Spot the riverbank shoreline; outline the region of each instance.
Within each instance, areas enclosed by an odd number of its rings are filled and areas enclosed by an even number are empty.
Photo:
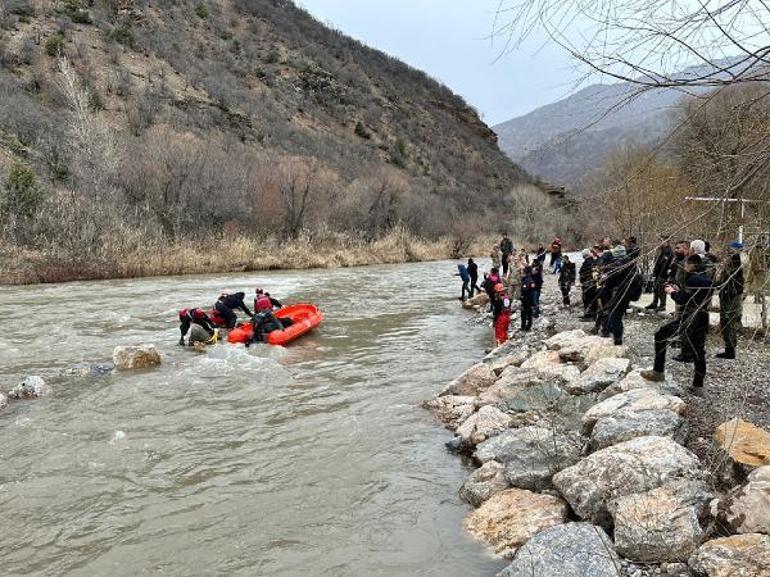
[[[301,237],[292,241],[282,241],[276,238],[258,239],[240,236],[197,242],[158,243],[126,247],[117,238],[114,245],[102,247],[102,256],[95,258],[72,258],[47,251],[22,250],[15,247],[0,248],[0,285],[44,284],[77,281],[140,278],[218,273],[238,273],[262,271],[324,269],[434,261],[456,258],[459,251],[463,260],[471,255],[486,255],[498,240],[490,236],[461,239],[445,237],[435,240],[423,239],[400,228],[377,240],[367,241],[354,235],[333,235],[317,238]]]
[[[583,332],[591,326],[578,320],[576,306],[571,310],[560,307],[557,285],[549,274],[543,295],[544,315],[526,337],[514,329],[512,340],[487,355],[425,404],[454,435],[448,449],[470,456],[477,467],[460,488],[460,498],[474,507],[467,516],[464,528],[510,564],[499,575],[517,577],[533,570],[540,577],[564,576],[566,559],[573,574],[590,574],[595,577],[718,576],[714,567],[728,563],[741,568],[770,568],[770,515],[758,524],[754,521],[770,508],[770,498],[762,491],[770,466],[770,444],[766,441],[752,452],[767,451],[766,462],[748,466],[731,442],[714,438],[717,429],[736,437],[742,419],[767,430],[770,418],[766,400],[770,389],[764,377],[770,369],[770,356],[764,344],[743,340],[738,362],[713,360],[722,343],[713,330],[709,343],[709,369],[704,392],[694,393],[688,386],[693,367],[669,361],[666,382],[659,384],[642,380],[638,371],[652,366],[653,335],[661,319],[628,317],[623,348]],[[593,566],[586,559],[602,556],[604,561]],[[746,498],[757,499],[764,505],[747,505]],[[748,542],[753,549],[749,555],[740,554]]]

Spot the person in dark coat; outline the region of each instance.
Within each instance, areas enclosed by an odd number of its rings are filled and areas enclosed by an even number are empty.
[[[584,313],[581,318],[585,320],[590,320],[595,318],[597,305],[597,295],[596,284],[593,275],[596,260],[593,254],[590,250],[586,249],[582,252],[583,261],[579,270],[578,274],[582,295],[582,301]]]
[[[694,359],[695,369],[692,384],[696,389],[703,387],[706,371],[705,341],[709,328],[709,315],[708,310],[714,288],[711,279],[705,270],[701,256],[694,253],[686,258],[685,267],[685,280],[682,286],[671,284],[666,285],[666,292],[681,308],[681,314],[661,326],[655,334],[655,357],[653,369],[641,372],[642,377],[648,380],[660,382],[665,379],[665,368],[666,350],[669,342],[675,335],[679,335],[683,342],[687,342]]]
[[[470,297],[473,298],[475,292],[481,293],[482,289],[478,285],[478,266],[473,259],[474,258],[469,258],[467,264],[467,268],[470,279]]]
[[[510,258],[514,251],[513,244],[507,233],[503,233],[501,241],[499,246],[501,252],[502,272],[503,278],[508,274],[509,262]]]
[[[602,290],[601,297],[603,305],[601,329],[601,336],[612,336],[616,345],[622,345],[624,330],[623,320],[631,300],[629,287],[636,271],[636,266],[633,260],[627,257],[624,245],[619,244],[612,249],[612,262],[603,269],[601,282]]]
[[[237,320],[234,310],[242,310],[249,318],[253,316],[252,313],[244,302],[245,292],[237,292],[235,293],[222,293],[215,304],[215,309],[223,319],[226,328],[234,328]]]
[[[674,258],[674,254],[667,236],[661,235],[659,245],[656,254],[652,272],[654,297],[652,303],[644,307],[649,310],[661,310],[665,311],[667,296],[664,289],[669,276],[669,271],[672,265]]]
[[[725,259],[720,273],[718,277],[720,309],[720,327],[725,346],[724,352],[717,354],[717,358],[732,360],[736,358],[736,353],[738,334],[742,325],[742,303],[745,281],[740,256],[740,251],[743,247],[742,243],[735,241],[729,245],[730,252]]]
[[[461,301],[465,301],[466,297],[466,293],[470,295],[469,285],[471,278],[468,269],[464,264],[461,263],[457,265],[458,272],[455,276],[459,276],[462,282],[461,296],[460,299]]]
[[[540,300],[543,284],[543,268],[540,261],[536,260],[531,267],[531,277],[534,284],[534,291],[532,296],[533,300],[533,318],[539,318],[540,314]]]
[[[566,254],[562,258],[563,263],[559,275],[558,281],[563,299],[563,304],[568,306],[571,304],[570,299],[570,293],[572,286],[576,280],[576,266]]]
[[[534,311],[535,301],[536,285],[532,277],[532,266],[524,267],[521,279],[520,297],[521,305],[521,322],[520,329],[525,332],[531,330]]]

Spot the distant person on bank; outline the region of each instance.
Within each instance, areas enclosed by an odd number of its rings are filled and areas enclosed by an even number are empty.
[[[743,270],[740,255],[743,245],[738,240],[729,245],[727,255],[723,262],[721,271],[718,277],[720,312],[720,328],[725,347],[724,352],[717,354],[717,358],[732,360],[736,358],[736,351],[739,332],[742,326],[742,303],[745,285]]]
[[[536,302],[536,295],[538,291],[536,284],[532,276],[533,268],[527,265],[523,270],[521,278],[520,294],[521,310],[521,322],[520,329],[525,332],[531,330]]]
[[[455,276],[459,276],[462,282],[461,296],[460,298],[461,302],[466,300],[466,293],[470,294],[469,284],[470,282],[470,275],[467,268],[463,263],[457,264],[458,273],[455,274]]]
[[[593,271],[595,264],[595,257],[591,250],[586,249],[582,251],[583,260],[578,275],[581,288],[583,309],[582,320],[591,320],[595,318],[597,305],[597,294]]]
[[[501,252],[502,258],[502,274],[504,278],[508,273],[510,261],[510,258],[514,251],[513,244],[507,233],[503,233],[500,243],[499,247]]]
[[[571,306],[570,293],[572,286],[576,280],[576,265],[570,260],[568,255],[564,255],[562,258],[562,266],[559,275],[558,281],[562,296],[564,306]]]
[[[499,245],[495,243],[490,254],[491,262],[491,268],[495,268],[499,269],[501,266],[501,254]]]
[[[650,310],[656,310],[665,311],[667,296],[664,290],[674,258],[674,253],[670,244],[669,237],[662,234],[659,238],[660,242],[656,252],[655,260],[653,266],[652,274],[654,297],[652,302],[644,308]]]
[[[478,266],[473,259],[474,258],[469,258],[467,262],[467,268],[470,279],[470,297],[473,298],[475,292],[481,293],[482,289],[478,285]]]
[[[540,304],[540,297],[542,292],[543,282],[543,270],[542,263],[538,260],[536,260],[531,267],[531,277],[534,284],[533,301],[533,317],[538,319],[541,313]]]
[[[496,342],[500,345],[507,341],[511,315],[510,300],[503,284],[499,283],[494,286],[494,295],[492,303],[493,307],[493,323]]]
[[[552,274],[556,274],[561,271],[562,261],[562,251],[561,240],[557,237],[552,243],[550,249],[551,254],[550,265],[552,270],[551,271]]]

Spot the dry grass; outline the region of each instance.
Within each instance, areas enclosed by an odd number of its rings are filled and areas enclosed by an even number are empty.
[[[377,241],[367,242],[353,235],[328,233],[320,237],[303,236],[287,243],[276,238],[257,239],[241,236],[230,238],[219,237],[203,242],[178,242],[172,244],[160,241],[126,242],[126,238],[116,240],[113,245],[103,247],[100,259],[69,258],[41,251],[23,251],[16,248],[0,250],[0,284],[51,283],[84,280],[249,271],[348,267],[377,264],[390,264],[447,259],[452,257],[452,239],[428,240],[413,236],[402,228],[397,228]],[[495,239],[491,237],[478,237],[472,244],[468,254],[487,255]]]

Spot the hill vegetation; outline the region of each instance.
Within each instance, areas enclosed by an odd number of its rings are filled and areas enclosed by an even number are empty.
[[[513,202],[522,195],[548,209],[548,199],[529,188],[529,176],[498,150],[495,135],[463,100],[425,74],[322,25],[287,0],[5,0],[0,7],[0,200],[2,204],[2,278],[12,282],[167,272],[161,264],[147,265],[165,251],[192,251],[190,267],[175,264],[174,272],[261,266],[259,255],[238,251],[238,261],[220,260],[223,241],[270,250],[300,239],[309,250],[332,243],[339,249],[378,241],[394,233],[400,238],[461,239],[441,246],[465,245],[476,232],[493,232],[511,225]],[[288,259],[270,266],[303,266]]]

